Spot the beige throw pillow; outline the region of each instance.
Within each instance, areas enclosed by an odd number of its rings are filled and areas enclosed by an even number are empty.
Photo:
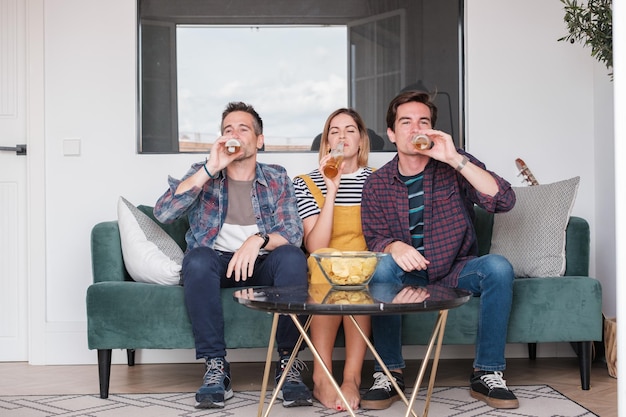
[[[579,183],[580,177],[575,177],[570,179],[549,184],[521,187],[513,187],[516,193],[517,201],[513,209],[507,213],[495,213],[490,253],[500,254],[506,257],[513,266],[516,277],[538,277],[561,276],[565,273],[565,247],[566,229],[575,199]]]

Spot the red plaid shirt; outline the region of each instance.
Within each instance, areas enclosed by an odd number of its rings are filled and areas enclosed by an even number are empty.
[[[476,233],[473,225],[474,213],[473,204],[479,205],[489,212],[507,212],[514,206],[516,199],[514,191],[506,180],[489,171],[498,184],[499,192],[493,197],[479,192],[459,173],[447,164],[431,159],[424,170],[424,257],[429,260],[428,273],[430,282],[438,281],[442,285],[456,287],[460,271],[468,260],[476,257],[478,252]],[[368,177],[363,189],[361,213],[363,231],[369,250],[381,252],[392,242],[401,241],[411,245],[408,210],[408,193],[406,185],[399,177],[398,166],[398,155],[392,160]],[[472,156],[459,150],[478,166],[485,168],[484,164]]]

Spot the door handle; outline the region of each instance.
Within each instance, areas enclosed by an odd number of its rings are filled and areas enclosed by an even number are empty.
[[[16,155],[26,155],[27,153],[27,145],[25,144],[19,144],[14,147],[6,147],[0,146],[0,151],[9,151],[16,152]]]

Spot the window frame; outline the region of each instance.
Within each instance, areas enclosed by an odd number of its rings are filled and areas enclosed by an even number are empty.
[[[137,35],[138,39],[137,68],[138,89],[137,108],[138,117],[137,152],[141,154],[166,154],[208,152],[204,150],[189,152],[179,150],[178,114],[176,68],[176,28],[177,24],[192,25],[214,24],[219,21],[224,24],[257,26],[261,24],[278,25],[330,24],[347,26],[350,33],[350,26],[382,16],[400,13],[403,19],[411,19],[403,14],[410,8],[415,9],[418,2],[420,11],[445,7],[439,5],[439,0],[405,0],[393,1],[349,0],[339,3],[332,0],[318,0],[319,8],[338,8],[337,12],[317,15],[310,12],[311,2],[291,0],[243,0],[238,3],[253,2],[255,7],[269,7],[273,10],[283,10],[283,14],[255,16],[253,11],[247,16],[211,14],[217,2],[204,2],[205,12],[190,13],[199,3],[192,0],[178,0],[174,3],[167,0],[137,0]],[[456,39],[456,55],[445,55],[452,63],[455,59],[456,86],[447,92],[433,84],[425,86],[428,91],[436,94],[435,101],[440,110],[440,121],[442,109],[449,119],[449,131],[460,148],[465,146],[465,112],[464,13],[464,0],[448,0],[447,11],[452,17],[456,11],[456,33],[449,29],[447,35],[454,35]],[[150,78],[145,76],[149,66],[145,64],[144,25],[169,28],[169,52],[161,54],[168,59],[169,80],[161,87],[161,91],[167,91],[165,100],[161,99],[161,108],[169,107],[168,118],[148,113],[146,103],[148,90],[143,83]],[[402,75],[401,85],[405,85],[404,77],[416,79],[406,74],[412,66],[414,74],[433,74],[433,69],[416,68],[424,65],[416,62],[415,51],[408,55],[407,48],[428,50],[430,46],[423,38],[419,38],[422,44],[418,47],[413,46],[409,31],[414,29],[410,27],[401,31],[402,39],[400,43]],[[393,4],[406,6],[358,18],[350,18],[356,3],[368,4],[371,9]],[[366,124],[377,127],[378,132],[383,134],[387,143],[382,151],[395,152],[395,147],[387,141],[384,114],[380,114],[374,124],[366,119]],[[352,73],[352,59],[348,56],[348,106],[355,106]],[[376,99],[375,104],[384,112],[391,97]],[[159,8],[166,10],[168,14],[157,17]],[[312,151],[294,150],[277,152],[299,153]],[[413,85],[424,85],[419,78]],[[425,26],[430,23],[420,15]],[[447,38],[448,47],[451,43],[451,38]],[[421,61],[427,60],[422,54]],[[362,114],[360,108],[354,107]]]

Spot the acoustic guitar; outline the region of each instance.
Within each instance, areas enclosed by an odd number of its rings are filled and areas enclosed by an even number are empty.
[[[523,181],[528,183],[531,186],[540,184],[538,182],[528,167],[525,163],[521,158],[517,158],[515,161],[517,167],[520,172],[519,172],[518,176],[521,175],[523,176]]]

